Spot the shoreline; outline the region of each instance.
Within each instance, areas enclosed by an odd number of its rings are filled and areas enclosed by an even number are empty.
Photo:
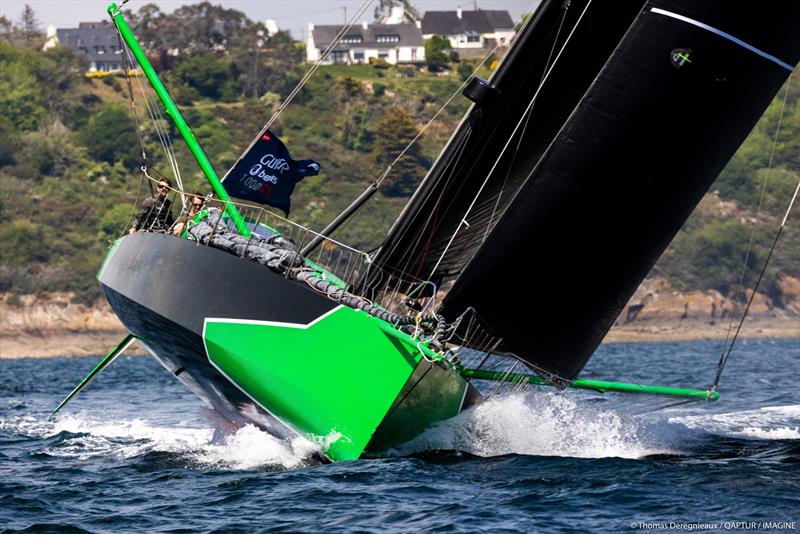
[[[94,356],[101,357],[106,354],[126,335],[126,330],[120,329],[87,330],[83,331],[67,330],[33,331],[11,334],[7,331],[0,333],[0,360]],[[718,324],[714,325],[691,323],[649,323],[643,324],[634,323],[616,326],[610,330],[602,343],[674,342],[708,340],[724,340],[728,335],[728,324]],[[777,320],[758,320],[745,324],[740,335],[740,339],[800,339],[800,324],[793,318]],[[124,355],[148,355],[146,349],[136,342]]]

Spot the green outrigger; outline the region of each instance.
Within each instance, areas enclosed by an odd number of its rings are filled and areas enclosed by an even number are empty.
[[[483,400],[478,383],[543,386],[676,397],[687,400],[717,400],[716,389],[690,389],[579,379],[579,373],[632,294],[785,79],[786,70],[752,51],[745,53],[694,18],[715,15],[687,0],[611,3],[589,9],[589,1],[543,1],[489,81],[471,78],[462,93],[474,103],[378,251],[369,256],[334,241],[330,234],[379,188],[377,181],[323,232],[315,233],[258,207],[238,210],[115,3],[108,7],[109,15],[212,187],[217,203],[183,238],[162,232],[139,232],[119,238],[112,246],[97,276],[107,300],[130,333],[56,408],[57,412],[135,339],[220,416],[236,425],[253,424],[279,436],[302,436],[317,444],[321,455],[332,461],[352,460],[392,448]],[[702,60],[677,66],[667,53],[673,40],[696,42],[695,49],[758,75],[758,83],[737,82],[722,86],[691,70],[705,68]],[[688,87],[718,100],[721,112],[689,102],[664,114],[654,106],[682,94]],[[680,131],[690,147],[704,140],[715,156],[689,162],[672,158],[674,136]],[[622,159],[609,156],[609,148],[623,142],[642,150]],[[787,45],[773,52],[790,60],[800,55],[800,47]],[[643,161],[666,162],[642,180]],[[617,255],[614,266],[596,260],[599,251]],[[637,206],[658,195],[660,205],[641,212]],[[635,225],[624,225],[634,210],[640,217]],[[736,103],[737,114],[728,113],[725,103]]]

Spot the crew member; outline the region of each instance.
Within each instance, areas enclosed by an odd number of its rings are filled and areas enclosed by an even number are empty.
[[[166,177],[159,180],[156,195],[150,198],[145,199],[136,217],[133,225],[129,231],[130,234],[140,231],[165,232],[171,227],[174,221],[171,211],[171,200],[167,197],[171,187],[171,183]]]

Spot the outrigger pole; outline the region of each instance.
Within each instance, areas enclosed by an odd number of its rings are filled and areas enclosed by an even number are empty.
[[[228,215],[234,223],[238,231],[245,237],[250,237],[251,232],[235,205],[230,202],[230,197],[221,182],[208,158],[165,87],[159,78],[144,52],[139,45],[132,31],[125,20],[117,3],[112,3],[108,5],[107,11],[113,20],[121,36],[133,54],[142,70],[164,106],[167,114],[172,120],[220,201],[225,203],[225,209]]]
[[[128,334],[115,348],[98,363],[95,367],[70,393],[52,412],[52,415],[56,413],[71,400],[92,380],[107,367],[132,344],[135,338],[132,334]]]

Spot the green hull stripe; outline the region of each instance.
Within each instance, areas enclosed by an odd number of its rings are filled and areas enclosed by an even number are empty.
[[[307,324],[301,324],[214,318],[206,318],[203,335],[208,359],[216,368],[259,405],[295,431],[317,443],[328,457],[335,461],[356,459],[360,456],[375,430],[384,418],[421,358],[415,339],[389,336],[380,329],[382,321],[361,312],[342,305]]]

